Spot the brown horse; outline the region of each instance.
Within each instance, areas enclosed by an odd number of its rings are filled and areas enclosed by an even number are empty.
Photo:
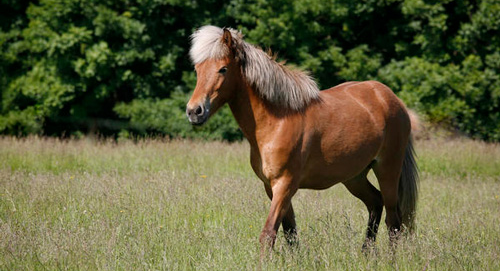
[[[263,249],[273,246],[279,226],[283,225],[286,240],[292,244],[296,239],[296,225],[291,199],[299,188],[325,189],[342,182],[352,194],[364,202],[369,212],[369,218],[364,249],[374,242],[384,205],[386,210],[386,223],[391,241],[397,237],[403,225],[411,227],[414,219],[417,196],[417,183],[418,177],[411,139],[411,123],[409,113],[402,101],[386,86],[376,81],[348,82],[320,92],[313,79],[305,73],[276,62],[273,58],[258,48],[244,41],[241,33],[233,29],[205,26],[193,33],[190,54],[197,73],[197,84],[186,110],[189,121],[195,125],[201,125],[224,104],[228,103],[233,114],[251,147],[251,166],[258,177],[263,181],[267,195],[271,200],[271,208],[260,237]],[[367,174],[370,169],[374,171],[380,187],[380,192],[367,179]]]

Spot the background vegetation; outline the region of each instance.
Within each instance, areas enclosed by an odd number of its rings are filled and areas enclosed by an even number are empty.
[[[235,143],[149,140],[136,142],[124,141],[93,142],[86,140],[43,139],[31,137],[19,139],[9,137],[0,139],[0,270],[259,270],[259,236],[270,206],[262,184],[250,169],[247,142]],[[293,200],[297,218],[300,242],[298,251],[289,249],[280,230],[272,260],[263,263],[262,270],[500,270],[500,146],[467,140],[433,140],[416,142],[422,176],[415,235],[401,241],[395,255],[389,248],[387,228],[382,222],[377,243],[377,253],[365,258],[361,250],[368,214],[364,205],[339,184],[325,191],[300,190]]]
[[[496,0],[449,0],[441,1],[419,0],[371,0],[361,1],[339,0],[255,0],[251,1],[115,0],[46,0],[32,1],[2,0],[0,8],[0,133],[17,135],[36,134],[64,136],[97,133],[106,135],[161,134],[176,137],[207,137],[230,140],[240,139],[241,135],[227,108],[200,131],[194,131],[184,118],[184,106],[196,79],[187,55],[190,34],[197,28],[206,24],[235,27],[241,30],[252,43],[271,48],[290,63],[311,70],[323,89],[348,80],[377,79],[387,84],[410,106],[435,123],[441,124],[470,136],[495,141],[500,139],[500,3]]]

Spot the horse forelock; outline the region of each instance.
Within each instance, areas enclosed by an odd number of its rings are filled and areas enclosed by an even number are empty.
[[[208,59],[220,59],[225,57],[229,54],[229,50],[222,40],[223,33],[223,29],[215,26],[208,25],[202,27],[196,31],[191,35],[191,42],[190,57],[193,64],[197,64],[203,62]],[[237,42],[243,39],[241,33],[236,30],[229,28],[225,28],[231,32],[233,40]]]
[[[307,106],[310,102],[319,98],[319,89],[313,78],[307,73],[301,70],[291,68],[275,61],[275,57],[259,48],[244,41],[243,36],[239,31],[230,28],[226,28],[231,32],[233,40],[236,44],[236,53],[241,62],[242,70],[244,76],[250,85],[252,85],[262,98],[274,105],[285,107],[294,110],[300,110]],[[213,26],[204,26],[198,30],[191,36],[192,44],[190,51],[190,56],[193,63],[197,64],[209,59],[221,59],[229,55],[229,48],[222,42],[223,29]]]

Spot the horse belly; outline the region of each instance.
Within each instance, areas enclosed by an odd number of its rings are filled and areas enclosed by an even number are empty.
[[[312,149],[303,167],[300,185],[301,188],[318,189],[325,189],[341,182],[354,178],[370,165],[376,158],[382,144],[383,138],[382,133],[378,133],[371,131],[370,136],[360,137],[353,137],[349,140],[345,138],[339,138],[328,143],[324,142]]]
[[[299,186],[299,188],[304,189],[308,189],[321,190],[326,189],[340,182],[342,182],[342,177],[340,176],[336,176],[320,174],[304,174]]]
[[[361,159],[364,161],[359,161],[352,163],[347,163],[340,161],[336,163],[315,163],[315,165],[308,168],[303,171],[301,178],[300,187],[310,189],[325,189],[330,187],[340,182],[343,182],[352,178],[356,176],[366,168],[370,163],[373,159]]]

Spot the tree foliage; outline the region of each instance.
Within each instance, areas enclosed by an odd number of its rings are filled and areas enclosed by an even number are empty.
[[[196,28],[206,24],[235,27],[243,31],[248,41],[277,52],[281,59],[311,71],[324,89],[348,80],[378,80],[390,86],[406,103],[433,122],[442,124],[472,136],[490,140],[500,140],[500,3],[496,0],[467,1],[389,0],[350,1],[344,0],[273,0],[233,1],[125,0],[41,0],[36,2],[7,0],[2,2],[0,21],[0,133],[20,135],[33,133],[51,135],[69,135],[77,133],[128,134],[163,134],[174,137],[197,137],[236,140],[242,137],[227,107],[210,120],[206,127],[195,130],[188,125],[184,114],[185,104],[196,79],[187,55],[190,35]]]

